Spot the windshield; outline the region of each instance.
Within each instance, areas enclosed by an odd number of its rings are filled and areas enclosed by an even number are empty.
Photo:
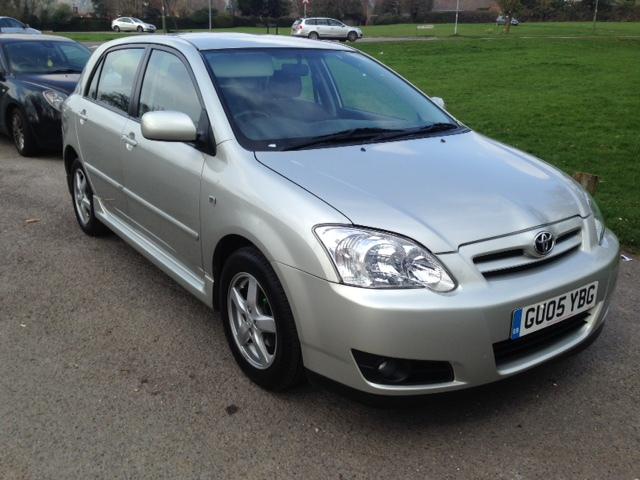
[[[378,141],[382,132],[393,132],[396,139],[398,132],[424,130],[424,136],[429,134],[428,126],[447,125],[454,129],[461,127],[422,94],[389,70],[361,54],[349,51],[310,49],[283,49],[267,48],[206,51],[204,56],[212,71],[216,86],[222,99],[237,137],[244,147],[253,150],[285,150],[301,145],[317,145],[316,139],[333,140],[348,143],[357,134],[358,142]]]
[[[19,41],[4,44],[4,49],[11,71],[17,74],[43,74],[66,73],[80,73],[84,67],[90,55],[90,51],[81,45],[72,42],[44,41]]]

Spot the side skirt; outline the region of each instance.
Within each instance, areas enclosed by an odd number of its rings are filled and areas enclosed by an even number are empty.
[[[186,267],[173,256],[130,227],[120,219],[110,214],[105,208],[100,198],[94,194],[94,209],[97,217],[120,237],[184,288],[209,307],[213,309],[213,279],[206,275],[198,275]]]

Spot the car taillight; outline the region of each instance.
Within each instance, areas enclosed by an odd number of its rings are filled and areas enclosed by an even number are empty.
[[[298,25],[297,29],[300,30],[302,30],[303,26],[302,25]]]

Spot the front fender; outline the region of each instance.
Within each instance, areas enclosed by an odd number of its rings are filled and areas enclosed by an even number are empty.
[[[350,224],[349,220],[331,206],[257,161],[251,152],[244,150],[233,141],[219,143],[216,157],[207,157],[203,171],[200,203],[203,258],[204,269],[208,274],[213,275],[213,257],[218,241],[229,235],[239,235],[256,245],[271,263],[277,262],[288,265],[318,277],[335,282],[339,281],[332,263],[324,249],[313,233],[313,226],[322,223],[339,223]]]

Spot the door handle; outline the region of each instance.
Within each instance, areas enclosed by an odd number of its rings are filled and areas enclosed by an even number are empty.
[[[130,150],[137,146],[138,142],[135,140],[133,132],[132,132],[128,135],[123,134],[121,137],[122,140],[125,144],[127,149]]]
[[[88,119],[88,117],[87,113],[85,109],[81,110],[78,115],[80,123],[80,124],[84,124]]]

